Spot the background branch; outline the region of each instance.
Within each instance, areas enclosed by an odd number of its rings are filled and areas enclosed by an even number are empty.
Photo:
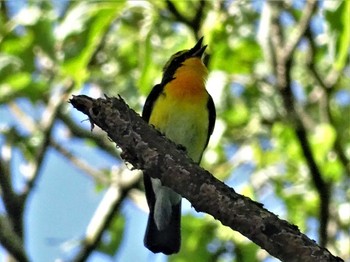
[[[8,216],[0,215],[0,243],[8,250],[12,257],[20,261],[28,261],[26,254],[24,249],[23,238],[21,234],[20,227],[16,224],[21,217],[22,213],[22,202],[18,194],[15,193],[12,184],[11,178],[10,165],[9,161],[12,155],[12,149],[9,145],[5,145],[0,148],[1,149],[0,160],[0,191],[5,208]]]
[[[81,170],[85,173],[91,176],[94,180],[100,184],[107,186],[109,184],[109,180],[110,180],[106,175],[106,174],[98,170],[92,166],[90,165],[85,161],[80,158],[77,157],[72,153],[55,141],[51,140],[50,145],[54,148],[73,164],[75,166]]]
[[[292,56],[295,49],[304,35],[309,26],[311,18],[316,10],[317,6],[317,0],[307,0],[300,19],[296,26],[294,28],[290,36],[291,37],[288,37],[284,47],[283,47],[285,59],[287,60]]]
[[[28,175],[28,179],[26,187],[22,194],[24,201],[28,196],[32,190],[39,176],[41,165],[47,151],[48,146],[50,145],[51,133],[59,110],[62,105],[67,99],[69,92],[73,89],[74,85],[73,81],[68,81],[57,94],[51,96],[48,102],[48,105],[43,113],[41,123],[38,124],[43,131],[42,138],[40,145],[37,149],[33,158],[33,162],[32,166],[31,171]]]
[[[206,1],[202,0],[198,2],[198,6],[196,11],[193,17],[189,18],[182,14],[180,12],[177,8],[172,1],[168,0],[166,2],[168,10],[170,11],[179,22],[183,23],[193,30],[193,32],[197,38],[198,40],[200,36],[200,35],[199,31],[201,27],[201,25],[203,18],[204,9],[206,5]]]
[[[22,205],[21,207],[22,202],[18,194],[14,190],[11,179],[12,177],[10,166],[10,161],[12,157],[12,148],[10,144],[6,144],[1,147],[0,162],[0,184],[1,194],[6,211],[9,216],[9,221],[17,237],[21,238],[20,231],[16,223],[22,212],[21,213]]]
[[[115,147],[111,144],[109,140],[105,138],[102,133],[96,132],[92,132],[89,130],[87,130],[76,124],[74,120],[67,114],[66,114],[59,110],[58,114],[58,118],[66,125],[68,129],[72,134],[73,135],[82,139],[89,139],[93,141],[97,144],[96,145],[107,153],[111,156],[117,159],[120,159],[119,154]]]
[[[283,100],[284,107],[289,121],[293,126],[310,173],[314,185],[318,193],[319,197],[320,211],[319,210],[320,223],[319,232],[320,238],[320,242],[323,247],[327,242],[327,229],[329,218],[330,195],[331,185],[326,182],[317,164],[307,136],[307,131],[302,118],[296,109],[294,96],[292,90],[292,80],[291,75],[293,59],[293,53],[296,46],[307,31],[307,26],[309,23],[313,13],[315,10],[317,2],[313,0],[307,2],[304,12],[304,15],[294,30],[295,32],[289,40],[283,46],[281,38],[283,28],[278,19],[280,13],[275,6],[274,18],[271,27],[275,29],[271,31],[272,45],[272,51],[275,58],[276,64],[277,87]]]
[[[2,216],[0,216],[0,243],[9,251],[12,256],[12,257],[16,259],[16,261],[21,261],[25,262],[29,261],[29,260],[24,249],[24,247],[22,239],[18,236],[16,232],[14,232],[12,226],[12,222],[8,221],[6,217]]]
[[[96,210],[91,220],[87,229],[86,234],[84,239],[81,240],[82,244],[78,253],[72,261],[77,262],[84,262],[90,255],[94,250],[96,250],[101,241],[102,236],[105,231],[110,225],[112,221],[115,217],[123,201],[128,194],[130,190],[136,187],[139,182],[140,178],[140,174],[132,176],[130,173],[127,181],[123,180],[113,182],[109,187],[102,200]]]
[[[8,216],[7,220],[16,236],[8,235],[7,238],[14,237],[14,242],[5,241],[5,238],[0,239],[2,244],[5,245],[18,242],[20,240],[23,249],[23,239],[24,235],[23,228],[23,214],[25,210],[25,206],[28,196],[32,191],[35,182],[38,178],[39,172],[50,141],[52,128],[55,122],[56,114],[62,104],[66,100],[67,92],[74,86],[70,85],[62,89],[60,94],[57,96],[52,96],[48,106],[44,112],[40,126],[43,131],[43,135],[41,143],[38,147],[38,149],[29,161],[31,165],[30,174],[28,174],[28,180],[26,186],[21,193],[15,193],[13,186],[12,175],[10,172],[11,150],[12,151],[11,145],[7,144],[2,148],[2,152],[0,160],[0,185],[5,206]],[[37,131],[33,120],[21,112],[20,108],[12,104],[11,107],[15,115],[19,116],[19,120],[23,120],[23,125],[28,129],[33,132]],[[18,248],[13,247],[8,250],[18,252],[12,255],[17,258],[17,255],[25,256],[25,253],[21,254]],[[1,227],[8,225],[6,223],[2,223],[0,227],[5,232],[10,232],[6,229]],[[12,130],[14,136],[21,137],[15,130]],[[4,156],[3,154],[5,150],[10,156]]]
[[[334,119],[331,110],[330,105],[331,101],[330,96],[332,95],[334,88],[334,81],[336,82],[339,81],[335,79],[331,82],[326,79],[334,78],[329,76],[335,73],[331,70],[324,78],[319,72],[314,61],[316,61],[316,48],[313,37],[311,31],[310,27],[306,32],[306,36],[309,42],[310,50],[309,60],[307,65],[316,83],[316,84],[320,86],[323,92],[325,102],[324,105],[324,110],[328,121],[332,126],[336,127]],[[343,166],[345,170],[348,177],[350,177],[350,162],[346,155],[344,150],[339,136],[339,132],[336,132],[333,147],[334,152],[338,155],[339,159]]]

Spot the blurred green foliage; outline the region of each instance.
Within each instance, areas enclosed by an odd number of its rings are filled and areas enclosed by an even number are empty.
[[[140,112],[144,99],[154,84],[160,81],[162,67],[170,56],[179,50],[190,47],[198,36],[203,35],[208,48],[208,65],[209,69],[208,90],[214,97],[218,114],[218,120],[213,137],[204,157],[202,165],[239,192],[267,205],[271,211],[297,225],[307,234],[317,235],[309,221],[319,221],[319,198],[292,123],[285,113],[279,92],[275,87],[275,75],[269,60],[268,50],[257,37],[263,30],[262,18],[267,14],[261,11],[266,2],[252,1],[206,1],[203,11],[200,30],[196,32],[170,10],[166,2],[156,1],[70,1],[60,10],[52,1],[29,1],[16,16],[9,16],[9,2],[0,2],[0,104],[5,105],[12,103],[20,98],[29,100],[33,104],[46,106],[48,97],[52,95],[55,89],[69,80],[75,81],[75,95],[85,88],[91,88],[111,96],[120,94],[132,108]],[[309,39],[304,38],[294,53],[292,71],[296,107],[305,124],[313,155],[331,194],[328,240],[328,248],[336,254],[349,259],[349,235],[350,219],[343,216],[339,209],[345,205],[348,210],[345,214],[350,215],[349,159],[350,155],[350,80],[349,69],[350,23],[350,1],[324,1],[318,8],[310,26],[311,35]],[[238,234],[233,232],[206,216],[202,218],[186,215],[183,219],[183,236],[181,253],[170,257],[169,261],[252,261],[263,261],[268,255],[257,246]],[[110,242],[101,244],[98,251],[111,255],[115,253],[123,237],[124,220],[119,217],[108,231]],[[281,22],[287,36],[302,13],[302,8],[292,4],[283,10],[285,16],[291,17],[292,22]],[[197,1],[174,1],[174,5],[184,18],[189,19],[195,14],[199,5]],[[330,86],[322,86],[309,65],[314,64],[322,81],[327,84],[336,76],[337,80]],[[311,56],[311,44],[315,49]]]

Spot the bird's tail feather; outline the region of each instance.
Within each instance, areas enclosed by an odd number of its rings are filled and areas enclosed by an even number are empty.
[[[155,253],[161,252],[167,255],[179,252],[181,241],[181,229],[180,225],[181,221],[181,201],[177,204],[172,206],[172,213],[170,223],[162,230],[158,230],[154,220],[154,210],[150,210],[144,241],[145,246],[150,250]]]

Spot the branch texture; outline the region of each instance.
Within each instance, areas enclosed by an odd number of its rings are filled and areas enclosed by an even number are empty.
[[[24,249],[23,241],[22,240],[13,230],[11,223],[6,217],[2,216],[0,216],[0,244],[8,250],[12,257],[18,261],[22,261],[25,262],[29,261],[29,260]]]
[[[169,187],[190,201],[196,211],[210,214],[216,219],[220,220],[222,224],[238,231],[274,256],[284,261],[318,261],[342,261],[342,259],[334,256],[326,249],[319,246],[312,240],[300,232],[298,228],[279,218],[274,214],[263,208],[262,205],[236,193],[234,190],[215,178],[209,173],[190,160],[181,148],[163,136],[139,117],[134,111],[129,108],[121,98],[95,99],[82,95],[73,97],[70,101],[75,108],[88,115],[92,125],[96,124],[104,130],[108,135],[123,151],[122,158],[138,169],[145,170],[155,178],[160,178],[163,184]]]

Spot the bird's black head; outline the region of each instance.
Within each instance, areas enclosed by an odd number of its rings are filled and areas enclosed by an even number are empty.
[[[172,80],[175,73],[178,68],[182,66],[183,62],[187,59],[195,57],[201,59],[204,52],[207,47],[207,45],[202,46],[203,38],[202,36],[198,41],[194,47],[188,50],[183,50],[178,52],[173,55],[172,56],[165,65],[163,69],[163,76],[162,83],[164,84]]]

